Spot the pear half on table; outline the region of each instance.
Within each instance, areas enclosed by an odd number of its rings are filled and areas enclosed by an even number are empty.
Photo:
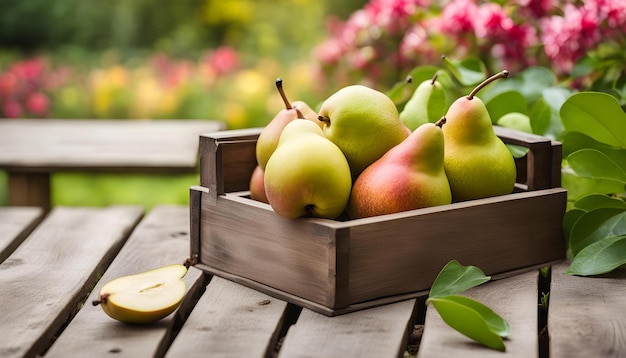
[[[184,265],[174,264],[141,273],[117,278],[107,283],[101,288],[98,301],[93,301],[94,305],[100,304],[106,314],[112,318],[126,323],[141,324],[153,323],[165,317],[174,311],[180,304],[186,292],[186,284],[182,279],[188,270]]]

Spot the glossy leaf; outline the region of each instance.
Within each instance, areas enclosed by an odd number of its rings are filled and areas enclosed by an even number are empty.
[[[572,94],[572,90],[570,89],[559,87],[550,87],[542,89],[540,98],[550,107],[550,118],[549,125],[544,134],[550,137],[556,138],[560,138],[564,130],[563,124],[561,119],[560,110],[563,104]]]
[[[625,264],[626,264],[626,235],[607,237],[586,247],[577,254],[572,261],[566,272],[568,274],[586,276],[603,274],[611,271]]]
[[[528,110],[528,105],[526,99],[517,91],[506,91],[494,97],[487,102],[485,104],[492,120],[492,123],[496,123],[499,118],[508,113],[515,112],[527,114]]]
[[[565,213],[562,221],[562,225],[565,236],[569,240],[571,235],[571,231],[574,225],[580,218],[580,217],[586,213],[586,211],[579,209],[574,208],[569,210]]]
[[[605,93],[597,92],[582,92],[571,95],[563,105],[560,112],[563,124],[566,130],[584,133],[596,140],[602,143],[617,147],[626,148],[626,116],[619,103],[614,97]]]
[[[434,282],[430,290],[429,298],[434,298],[458,294],[470,288],[477,286],[490,280],[490,277],[485,275],[478,267],[472,266],[462,266],[457,260],[449,261],[440,272]]]
[[[572,203],[590,194],[612,194],[624,192],[624,184],[614,180],[594,179],[580,176],[575,173],[569,168],[566,167],[562,169],[562,178],[561,183],[562,187],[567,189],[568,193],[568,201]]]
[[[445,323],[464,335],[490,348],[500,351],[505,351],[505,346],[502,337],[508,336],[510,329],[507,322],[485,305],[464,296],[452,295],[450,296],[434,298],[429,299]]]
[[[476,58],[470,58],[472,57],[461,60],[463,61],[453,61],[447,58],[443,58],[447,68],[456,79],[460,83],[464,86],[475,86],[487,78],[487,71],[483,62]]]
[[[552,109],[546,102],[543,98],[540,98],[532,107],[530,115],[531,122],[531,126],[533,130],[533,133],[541,135],[545,134],[550,127],[550,123],[552,116]]]
[[[617,163],[600,151],[595,149],[582,149],[570,154],[567,158],[567,160],[572,169],[580,176],[598,179],[605,179],[618,181],[626,184],[626,168],[623,168]]]
[[[622,148],[612,147],[603,143],[601,143],[582,133],[578,132],[567,132],[563,138],[563,157],[565,158],[574,152],[583,149],[596,149],[604,154],[617,164],[621,168],[626,171],[626,148]]]
[[[626,202],[620,198],[612,197],[607,195],[597,194],[590,194],[580,199],[575,202],[574,207],[586,211],[590,211],[601,208],[611,208],[626,209]]]
[[[622,235],[626,235],[626,209],[612,208],[601,208],[585,213],[576,221],[571,230],[569,245],[572,252],[575,256],[586,247],[596,242],[609,237]]]

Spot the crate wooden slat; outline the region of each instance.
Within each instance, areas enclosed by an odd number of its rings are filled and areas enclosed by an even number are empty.
[[[374,308],[366,311],[355,312],[337,317],[327,317],[307,309],[303,310],[296,323],[291,326],[283,343],[278,357],[402,357],[405,350],[408,337],[408,331],[412,324],[417,303],[415,299],[405,301]]]
[[[60,207],[53,210],[50,214],[16,250],[13,254],[0,265],[0,299],[5,309],[0,320],[0,356],[7,357],[35,356],[48,346],[58,331],[88,293],[106,267],[113,259],[143,214],[142,208],[131,206],[117,206],[106,208],[74,208]]]
[[[4,261],[22,242],[42,219],[43,215],[43,210],[39,208],[25,207],[0,207],[0,263]]]
[[[100,288],[109,281],[118,277],[137,273],[171,264],[182,264],[187,255],[189,223],[188,208],[180,206],[156,206],[141,222],[120,251],[91,293],[86,303],[56,341],[47,353],[45,357],[92,356],[105,356],[114,355],[130,357],[145,356],[148,351],[155,357],[160,348],[159,344],[169,335],[170,327],[177,314],[173,314],[155,324],[149,329],[142,329],[116,321],[106,315],[100,306],[94,307],[91,302],[97,299]],[[193,285],[200,279],[201,271],[191,268],[184,278],[187,285],[187,296],[193,296],[192,290],[201,288]]]
[[[510,339],[505,339],[506,352],[504,353],[486,348],[461,334],[446,324],[432,305],[428,305],[425,322],[425,327],[417,356],[418,358],[441,357],[509,357],[537,357],[539,353],[538,328],[538,283],[538,274],[536,270],[511,277],[486,283],[461,294],[470,297],[488,306],[506,320],[510,325],[511,330]]]
[[[622,268],[600,277],[582,277],[567,275],[565,272],[570,262],[566,261],[552,267],[552,275],[548,316],[548,325],[550,348],[550,357],[556,358],[577,357],[626,357],[626,285],[624,280],[626,276],[626,270]]]
[[[560,144],[543,137],[503,130],[498,133],[508,144],[523,145],[530,150],[524,161],[524,172],[512,194],[357,220],[332,220],[315,218],[285,219],[275,214],[269,205],[250,200],[248,189],[250,176],[256,164],[254,153],[259,128],[206,134],[200,137],[201,185],[191,188],[190,213],[192,219],[191,254],[198,257],[197,268],[249,286],[274,296],[327,315],[335,315],[419,296],[428,290],[437,273],[449,260],[456,259],[480,267],[489,275],[524,269],[530,270],[564,258],[565,250],[561,222],[565,209],[566,191],[556,185],[553,155],[559,156]]]

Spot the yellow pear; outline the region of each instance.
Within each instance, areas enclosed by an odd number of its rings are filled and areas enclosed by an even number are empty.
[[[513,156],[501,139],[497,137],[494,131],[491,118],[483,101],[476,97],[476,93],[486,85],[496,79],[509,76],[507,71],[502,71],[486,80],[475,88],[469,95],[458,99],[451,105],[445,115],[439,122],[442,127],[445,143],[444,166],[450,185],[454,202],[507,194],[513,191],[516,179],[516,168]]]
[[[94,302],[94,305],[100,304],[104,312],[112,318],[127,323],[142,324],[153,323],[165,317],[174,311],[180,304],[186,292],[186,283],[182,280],[188,269],[183,265],[175,264],[136,274],[117,278],[105,284],[99,292],[99,300]]]

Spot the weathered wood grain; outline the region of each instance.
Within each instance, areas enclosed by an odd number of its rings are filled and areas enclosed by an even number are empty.
[[[267,357],[273,351],[283,319],[286,313],[287,303],[243,286],[218,277],[213,277],[207,288],[167,353],[167,357],[204,357],[208,356],[223,357]]]
[[[302,311],[296,323],[289,329],[278,356],[282,357],[399,357],[403,356],[415,313],[416,299],[404,301],[335,317],[329,317],[306,309]]]
[[[553,266],[548,317],[548,325],[550,340],[550,358],[569,357],[626,357],[626,270],[622,269],[600,277],[586,277],[572,276],[564,274],[570,262],[564,262]]]
[[[97,299],[100,288],[112,279],[122,276],[142,272],[170,264],[183,263],[188,254],[189,246],[189,220],[188,209],[183,206],[157,206],[143,219],[92,291],[86,304],[78,313],[47,353],[45,357],[56,357],[81,356],[90,357],[109,356],[113,353],[118,357],[150,357],[155,355],[161,341],[167,335],[175,315],[171,315],[153,325],[145,326],[136,326],[124,324],[112,319],[105,314],[100,306],[93,306],[91,302]],[[184,279],[189,289],[201,275],[201,271],[190,268]]]
[[[39,208],[21,207],[0,207],[0,263],[4,261],[22,242],[41,220],[43,216],[43,210]]]
[[[426,315],[424,331],[417,356],[418,358],[437,357],[501,357],[505,356],[518,357],[537,357],[539,353],[537,313],[538,315],[538,275],[537,270],[504,279],[491,281],[462,293],[488,306],[506,320],[510,325],[511,330],[510,337],[504,341],[507,351],[504,353],[487,348],[466,337],[446,324],[432,305],[428,305]]]
[[[74,208],[60,207],[55,209],[33,232],[11,256],[0,265],[0,304],[2,315],[0,322],[0,357],[34,356],[46,347],[71,314],[85,297],[97,279],[119,250],[142,215],[141,207],[117,206],[108,208]]]
[[[0,120],[0,167],[17,172],[48,172],[56,170],[110,170],[173,171],[178,170],[187,171],[196,169],[200,134],[220,130],[226,126],[220,121],[196,120],[102,120],[20,119],[19,121],[9,120]]]

